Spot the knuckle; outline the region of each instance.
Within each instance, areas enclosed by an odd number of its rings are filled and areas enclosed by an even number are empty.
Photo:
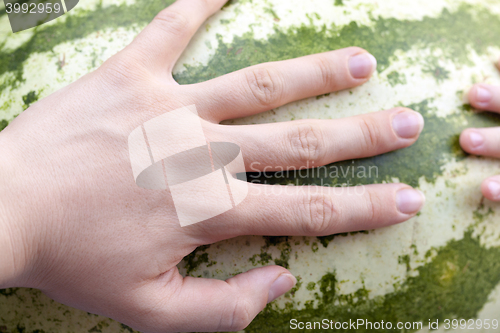
[[[165,32],[170,33],[176,35],[184,35],[190,30],[189,25],[189,19],[184,15],[178,12],[168,8],[162,11],[155,17],[153,21],[155,21]]]
[[[292,127],[287,141],[290,142],[292,154],[295,156],[292,158],[301,164],[306,164],[310,161],[321,161],[322,157],[324,153],[323,149],[321,129],[318,125],[313,122],[298,121],[296,122],[292,122],[293,126]]]
[[[212,0],[198,0],[199,3],[202,8],[206,11],[208,11],[208,9],[210,9],[214,7],[214,1]]]
[[[137,72],[136,74],[137,67],[131,59],[132,59],[121,54],[117,54],[112,58],[105,62],[99,69],[99,73],[109,82],[115,86],[121,87],[128,86],[137,76]]]
[[[232,314],[231,315],[230,326],[228,329],[231,331],[240,331],[247,327],[250,323],[253,318],[251,309],[252,307],[247,300],[239,298],[235,300]]]
[[[338,220],[338,213],[335,207],[332,196],[324,194],[310,194],[305,199],[303,204],[305,217],[304,232],[308,235],[321,235],[330,234],[332,230],[334,230],[335,225]]]
[[[269,69],[263,68],[254,68],[245,72],[247,84],[253,96],[259,105],[271,108],[279,105],[283,90],[283,84],[279,74]]]
[[[331,60],[324,56],[319,56],[316,62],[316,65],[319,71],[320,77],[321,77],[323,86],[328,87],[331,89],[335,89],[336,84],[337,80],[337,74],[335,70]]]
[[[371,117],[362,117],[359,125],[363,139],[363,145],[365,150],[370,150],[375,148],[379,146],[381,133],[379,127]]]
[[[368,190],[367,211],[367,220],[372,221],[378,216],[379,216],[378,212],[380,208],[382,203],[379,197],[373,193],[369,191]]]

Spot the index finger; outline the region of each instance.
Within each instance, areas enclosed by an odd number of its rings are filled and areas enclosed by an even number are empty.
[[[179,0],[160,12],[153,20],[136,38],[130,46],[135,49],[142,55],[142,59],[149,68],[156,73],[160,72],[169,75],[175,63],[186,47],[192,37],[203,23],[223,6],[228,0]]]

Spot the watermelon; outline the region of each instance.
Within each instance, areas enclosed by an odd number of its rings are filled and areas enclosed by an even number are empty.
[[[381,229],[319,237],[274,237],[248,236],[199,247],[179,264],[180,271],[187,275],[223,279],[258,266],[276,264],[286,267],[297,277],[298,283],[292,290],[265,308],[244,331],[249,332],[289,332],[295,323],[319,322],[325,319],[341,323],[362,319],[372,322],[392,322],[394,332],[427,331],[432,328],[446,329],[455,318],[476,328],[479,320],[500,320],[500,205],[484,199],[478,186],[485,177],[500,174],[500,161],[465,155],[458,143],[459,132],[468,127],[500,126],[500,118],[495,114],[475,112],[463,97],[468,87],[477,82],[500,84],[500,76],[493,62],[500,57],[500,3],[495,0],[420,0],[416,1],[324,0],[241,0],[230,2],[202,26],[174,69],[174,77],[181,84],[200,82],[258,63],[280,60],[352,46],[364,47],[378,59],[378,66],[373,78],[361,87],[302,100],[258,115],[226,122],[230,124],[252,124],[310,118],[333,119],[400,106],[408,106],[424,115],[426,126],[417,143],[408,148],[371,158],[336,163],[303,177],[293,173],[271,174],[249,173],[249,180],[269,184],[319,185],[338,186],[394,182],[404,182],[423,190],[428,200],[419,215],[404,223]],[[130,42],[153,17],[171,1],[147,0],[85,0],[66,15],[34,29],[12,34],[4,9],[0,14],[0,130],[30,105],[93,70]],[[130,328],[109,319],[67,307],[51,300],[35,290],[14,289],[0,290],[0,332],[131,332]],[[357,331],[368,332],[374,330],[362,325]],[[406,323],[406,328],[396,328],[397,322]],[[359,177],[359,170],[372,170]]]

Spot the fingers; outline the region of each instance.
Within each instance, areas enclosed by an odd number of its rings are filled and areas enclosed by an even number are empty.
[[[492,201],[500,202],[500,176],[494,176],[484,180],[481,186],[481,190],[484,196],[488,199]]]
[[[205,20],[222,7],[227,0],[177,0],[176,2],[159,13],[147,27],[139,34],[130,46],[135,49],[141,54],[144,61],[153,71],[164,73],[171,75],[171,71],[177,59],[182,53],[192,37]]]
[[[228,218],[236,235],[252,234],[257,235],[296,235],[319,236],[359,230],[367,230],[386,226],[402,222],[415,215],[424,204],[425,198],[422,193],[404,184],[390,184],[347,187],[299,186],[285,186],[250,184],[248,198],[232,212],[228,212]]]
[[[486,84],[475,84],[471,89],[468,94],[468,99],[472,106],[480,110],[483,110],[496,112],[500,112],[500,87],[490,85]]]
[[[481,129],[473,128],[464,130],[460,136],[460,144],[465,151],[472,154],[500,158],[500,147],[498,143],[500,142],[500,128],[496,127],[497,128],[479,128]],[[482,182],[481,190],[485,198],[494,201],[500,201],[500,176],[495,176],[486,179]]]
[[[498,144],[500,141],[500,128],[489,128],[477,129],[471,128],[463,131],[460,136],[460,143],[462,147],[466,152],[477,155],[481,155],[495,157],[500,157],[500,148]],[[473,86],[468,94],[468,99],[472,106],[478,109],[500,113],[500,87],[481,83]],[[500,60],[496,65],[500,68]]]
[[[500,145],[498,144],[500,141],[500,127],[494,128],[470,128],[463,131],[460,136],[460,144],[463,149],[470,154],[494,157],[500,158]],[[500,176],[495,176],[484,180],[481,186],[481,190],[485,198],[494,201],[500,201]]]
[[[315,167],[343,160],[372,156],[409,146],[416,141],[424,125],[423,117],[417,112],[404,108],[395,109],[367,114],[348,118],[332,120],[306,120],[269,124],[241,126],[226,126],[222,128],[227,136],[240,145],[245,161],[247,171],[274,171],[285,168]]]
[[[284,268],[277,266],[268,266],[266,267],[253,269],[247,272],[239,274],[225,281],[213,279],[207,279],[188,277],[182,278],[177,271],[175,277],[168,281],[161,277],[140,290],[141,296],[149,307],[145,315],[141,315],[141,322],[131,326],[147,332],[166,332],[237,331],[244,329],[265,306],[269,302],[280,296],[292,288],[297,280]]]
[[[461,133],[459,141],[462,148],[467,152],[471,154],[478,155],[494,157],[500,158],[500,127],[494,127],[492,128],[470,128],[465,130]]]
[[[460,136],[460,145],[465,151],[472,154],[500,158],[500,147],[498,143],[500,142],[500,128],[470,128],[463,131]],[[468,99],[472,106],[478,109],[500,113],[500,87],[486,84],[477,84],[471,88],[468,94]],[[486,198],[493,201],[500,201],[500,176],[494,176],[484,180],[481,185],[481,191]],[[497,68],[500,69],[500,60],[496,64]]]
[[[374,57],[362,49],[355,47],[307,56],[289,60],[260,64],[201,83],[189,87],[197,97],[197,105],[206,117],[218,122],[226,119],[243,117],[249,115],[262,112],[296,100],[358,86],[367,81],[376,67],[376,61]]]

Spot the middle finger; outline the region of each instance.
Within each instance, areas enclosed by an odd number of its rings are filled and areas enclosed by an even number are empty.
[[[269,124],[232,126],[220,126],[224,140],[236,143],[241,147],[247,171],[275,171],[281,168],[317,167],[322,165],[345,160],[373,156],[409,146],[415,142],[423,128],[424,120],[420,113],[404,108],[393,109],[341,119],[327,120],[312,119]]]

